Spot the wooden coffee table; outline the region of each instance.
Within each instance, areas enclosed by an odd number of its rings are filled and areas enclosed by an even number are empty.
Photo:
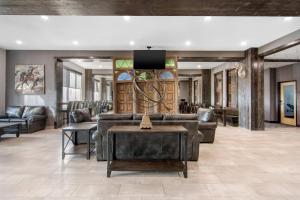
[[[185,178],[187,178],[187,151],[188,131],[182,126],[178,126],[162,125],[160,126],[155,126],[151,129],[140,129],[139,126],[114,126],[110,128],[107,132],[107,177],[110,177],[112,171],[174,171],[183,172]],[[128,160],[116,160],[115,151],[116,153],[116,135],[121,135],[123,134],[135,134],[135,136],[146,134],[150,134],[156,137],[155,135],[172,134],[179,135],[179,160]],[[182,140],[184,137],[184,145],[182,145]]]
[[[21,131],[21,127],[22,123],[18,122],[0,122],[0,136],[6,134],[12,134],[9,132],[5,132],[5,129],[12,128],[14,128],[14,126],[17,130],[15,134],[16,134],[16,137],[19,137]]]
[[[89,161],[90,157],[90,154],[94,147],[95,146],[91,147],[91,140],[90,142],[91,135],[93,132],[93,131],[97,129],[97,124],[93,123],[74,123],[62,129],[62,159],[64,159],[66,154],[67,155],[81,154],[83,153],[66,153],[65,151],[68,146],[68,145],[70,141],[74,142],[73,141],[74,136],[76,141],[77,134],[80,130],[80,134],[86,134],[87,140],[88,141],[87,148],[86,156]],[[65,144],[65,141],[65,137],[67,137],[67,140]]]

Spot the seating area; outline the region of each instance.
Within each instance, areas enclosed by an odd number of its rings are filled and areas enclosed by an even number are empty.
[[[31,133],[39,131],[45,129],[46,125],[47,116],[46,109],[44,106],[8,106],[6,110],[6,111],[5,115],[0,116],[0,125],[2,121],[3,122],[17,122],[21,123],[21,133]]]
[[[225,0],[221,2],[185,0],[161,1],[119,1],[115,0],[105,1],[45,1],[28,0],[24,1],[0,1],[0,200],[200,200],[300,200],[300,153],[300,97],[300,3],[288,0],[253,1]]]

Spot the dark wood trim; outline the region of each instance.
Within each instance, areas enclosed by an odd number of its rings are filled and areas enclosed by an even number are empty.
[[[258,51],[258,55],[261,56],[267,56],[284,50],[300,44],[300,29],[297,30],[280,38],[259,47]]]
[[[274,121],[264,120],[264,122],[269,123],[279,123],[280,125],[280,121]]]
[[[264,62],[300,62],[300,59],[264,59]]]
[[[178,77],[197,77],[202,76],[202,74],[178,74]]]
[[[228,78],[229,72],[234,71],[236,72],[236,88],[237,96],[235,97],[236,99],[236,107],[234,107],[230,106],[233,108],[238,108],[238,78],[237,69],[235,68],[231,68],[233,69],[227,69],[225,70],[226,74],[226,106],[229,107],[228,100],[228,89],[229,91],[228,85],[229,87],[228,82]]]
[[[178,60],[178,62],[238,62],[244,59],[244,57],[179,57]]]
[[[181,0],[164,1],[158,0],[141,0],[137,1],[133,0],[96,0],[56,0],[46,1],[28,0],[24,1],[16,0],[0,0],[0,15],[70,15],[93,16],[120,16],[124,15],[139,16],[299,16],[299,1],[291,0],[275,0],[261,1],[253,0],[243,1],[237,0],[209,1]]]
[[[108,56],[102,57],[104,56],[73,56],[69,57],[55,57],[56,59],[60,59],[64,61],[62,62],[66,62],[71,60],[72,59],[84,59],[88,60],[97,59],[111,59],[112,61],[112,57]]]
[[[272,49],[260,54],[260,56],[266,56],[277,53],[278,52],[285,50],[292,47],[296,46],[300,44],[300,39],[293,41],[283,45],[277,47],[273,49]]]
[[[225,106],[223,105],[224,99],[223,100],[224,96],[223,97],[224,89],[224,74],[223,70],[215,73],[214,74],[214,81],[213,79],[214,83],[214,106],[216,106],[216,75],[217,77],[220,73],[222,76],[222,93],[221,91],[222,98],[221,107]]]

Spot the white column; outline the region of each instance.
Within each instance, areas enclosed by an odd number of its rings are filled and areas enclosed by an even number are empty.
[[[0,114],[4,114],[5,112],[5,104],[6,92],[5,94],[6,86],[6,50],[2,49],[0,49],[0,72],[1,70],[0,77]]]

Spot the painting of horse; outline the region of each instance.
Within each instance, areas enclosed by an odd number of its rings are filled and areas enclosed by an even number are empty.
[[[20,94],[44,94],[45,92],[45,78],[44,65],[16,65],[15,68],[15,91]]]

